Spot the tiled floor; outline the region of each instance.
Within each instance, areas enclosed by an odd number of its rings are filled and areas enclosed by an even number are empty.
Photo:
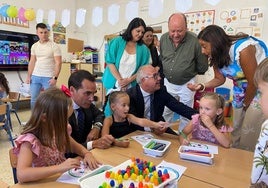
[[[7,133],[3,130],[1,130],[0,133],[0,179],[9,185],[10,185],[14,184],[13,179],[12,169],[10,165],[9,159],[9,155],[8,153],[10,148],[12,148],[12,146],[8,138],[8,137]],[[19,124],[16,118],[15,114],[11,114],[12,123],[13,127],[13,134],[15,134],[19,135],[20,131],[22,130],[22,126],[19,126]],[[26,122],[28,119],[30,115],[30,110],[22,110],[18,112],[18,115],[20,119],[22,122]]]

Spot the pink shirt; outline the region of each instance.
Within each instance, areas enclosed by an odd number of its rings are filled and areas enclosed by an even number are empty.
[[[20,150],[21,144],[25,142],[28,142],[32,145],[31,150],[35,155],[32,164],[33,167],[39,167],[56,165],[60,164],[66,160],[65,155],[64,157],[64,152],[60,152],[56,147],[51,148],[46,146],[43,146],[39,140],[36,136],[30,133],[28,133],[26,134],[20,135],[15,141],[16,145],[18,145],[14,148],[14,152],[17,156],[19,154]]]
[[[219,144],[219,143],[212,132],[206,127],[205,128],[202,124],[201,126],[199,115],[200,116],[199,114],[196,114],[192,116],[193,129],[192,134],[192,138],[195,139],[201,140],[203,141],[207,141],[212,143]],[[225,126],[227,125],[222,125],[219,131],[223,133],[226,132],[232,132],[233,130],[233,128],[231,127]]]

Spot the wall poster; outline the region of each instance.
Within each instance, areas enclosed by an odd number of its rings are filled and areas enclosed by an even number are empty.
[[[52,25],[53,35],[53,39],[55,43],[62,44],[66,44],[66,28],[62,26],[63,25],[59,22],[57,20],[53,26]]]
[[[249,8],[231,9],[225,10],[221,10],[219,13],[219,25],[225,30],[227,34],[235,34],[241,32],[243,32],[255,37],[261,37],[264,20],[264,14],[260,7],[253,7]]]
[[[203,10],[205,11],[201,11],[189,12],[185,13],[185,15],[187,19],[187,24],[188,30],[197,34],[204,28],[209,25],[214,24],[215,14],[215,10]]]

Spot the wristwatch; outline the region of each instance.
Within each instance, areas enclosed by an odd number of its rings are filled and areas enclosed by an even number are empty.
[[[58,77],[55,76],[51,77],[55,80],[57,80]]]
[[[94,123],[92,126],[92,128],[96,128],[100,130],[102,129],[102,123],[98,122]]]

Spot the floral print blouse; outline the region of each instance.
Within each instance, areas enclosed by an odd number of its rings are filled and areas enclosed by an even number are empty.
[[[38,138],[34,135],[30,133],[28,133],[26,134],[20,135],[15,141],[16,145],[18,145],[14,148],[14,152],[17,156],[19,154],[21,145],[25,142],[29,142],[32,146],[31,149],[35,156],[33,160],[33,167],[40,167],[56,165],[60,164],[66,160],[65,155],[64,157],[64,152],[60,152],[56,147],[56,146],[52,148],[45,146],[42,145]]]

